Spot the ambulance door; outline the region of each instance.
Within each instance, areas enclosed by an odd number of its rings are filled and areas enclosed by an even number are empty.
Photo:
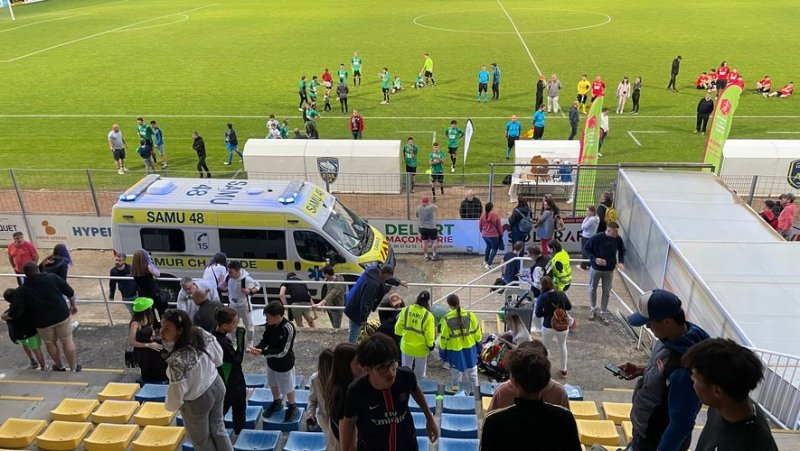
[[[287,256],[286,230],[282,228],[249,229],[228,227],[218,229],[220,248],[226,255],[228,260],[240,260],[242,265],[255,280],[280,280],[285,278],[285,272],[290,271]],[[274,297],[278,294],[279,284],[263,284],[267,296]]]
[[[308,230],[294,230],[292,234],[295,250],[299,259],[293,262],[292,270],[297,273],[299,279],[316,281],[325,280],[321,270],[326,265],[329,258],[332,264],[342,263],[339,251],[322,236],[314,231]],[[317,298],[321,287],[316,285],[309,285],[309,287],[312,297]]]

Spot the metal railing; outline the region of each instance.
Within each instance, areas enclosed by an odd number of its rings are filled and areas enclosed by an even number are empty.
[[[781,194],[790,192],[800,196],[800,190],[790,184],[788,176],[741,175],[724,175],[719,178],[727,185],[727,187],[737,194],[740,198],[757,211],[760,211],[760,203],[769,199],[776,201]]]

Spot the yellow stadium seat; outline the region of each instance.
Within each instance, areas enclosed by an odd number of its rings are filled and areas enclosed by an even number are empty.
[[[184,435],[184,427],[179,427],[146,426],[137,439],[133,441],[133,451],[174,451],[179,444]]]
[[[134,422],[140,426],[169,426],[173,419],[176,415],[178,411],[169,411],[165,409],[165,403],[159,402],[145,402],[139,410],[134,416]]]
[[[581,443],[590,446],[596,443],[603,445],[615,446],[619,444],[620,438],[613,421],[607,420],[586,420],[576,419],[578,431]]]
[[[83,422],[89,417],[94,409],[99,405],[99,401],[92,399],[82,399],[65,398],[61,402],[55,409],[50,411],[52,421],[64,421]]]
[[[625,437],[626,442],[629,443],[633,440],[632,439],[633,426],[631,421],[622,421],[622,427]]]
[[[630,421],[630,414],[632,407],[632,403],[625,403],[603,402],[602,405],[604,413],[607,420],[612,420],[615,424],[620,425],[624,421]]]
[[[109,383],[98,395],[98,401],[103,402],[109,400],[115,400],[128,401],[132,399],[140,388],[139,384],[133,383]]]
[[[592,401],[569,401],[570,410],[576,419],[595,420],[599,420],[600,416],[596,404]]]
[[[140,403],[136,401],[122,401],[110,400],[102,403],[98,409],[91,415],[93,423],[109,423],[124,424],[128,422],[135,412],[140,407]]]
[[[45,420],[36,420],[9,418],[0,427],[0,446],[10,448],[23,448],[29,446],[34,440],[37,434],[43,430],[47,424]]]
[[[129,424],[99,424],[95,429],[91,435],[84,440],[84,447],[86,451],[125,451],[131,441],[139,429],[137,425]]]
[[[482,402],[483,414],[486,415],[484,414],[488,413],[489,406],[491,402],[492,397],[484,397],[482,398]]]
[[[84,438],[92,427],[91,423],[85,422],[75,422],[53,421],[47,429],[42,434],[37,437],[36,442],[39,449],[51,451],[70,451],[75,449],[80,445]]]

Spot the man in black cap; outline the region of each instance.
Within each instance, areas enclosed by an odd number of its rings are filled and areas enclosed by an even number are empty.
[[[656,289],[639,296],[638,311],[628,317],[629,325],[636,327],[646,326],[656,336],[649,361],[646,365],[626,362],[617,366],[626,373],[625,379],[639,378],[633,394],[631,420],[633,424],[633,439],[627,449],[631,451],[686,451],[690,444],[696,416],[702,404],[694,390],[691,370],[682,366],[681,358],[692,345],[709,338],[708,334],[698,326],[687,321],[679,297],[665,290]]]
[[[679,72],[680,65],[682,58],[679,54],[672,62],[671,72],[671,76],[670,81],[667,87],[667,91],[671,89],[675,92],[679,92],[676,88],[676,78]]]

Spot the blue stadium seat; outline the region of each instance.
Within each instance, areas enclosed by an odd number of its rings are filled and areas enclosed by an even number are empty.
[[[256,429],[258,419],[259,419],[264,408],[260,406],[247,406],[246,409],[246,416],[245,429]],[[230,409],[224,417],[224,420],[226,428],[233,428],[232,409]]]
[[[247,388],[262,388],[266,386],[267,378],[267,374],[245,374],[245,381]]]
[[[438,443],[438,451],[479,451],[480,441],[477,439],[468,439],[446,438],[441,438]]]
[[[487,381],[482,381],[480,384],[480,393],[482,397],[492,397],[499,383],[495,382]]]
[[[425,395],[425,398],[432,413],[435,414],[436,412],[436,395]],[[410,397],[409,402],[409,408],[411,412],[421,412],[422,410],[414,399]]]
[[[305,376],[301,375],[296,375],[295,378],[295,389],[300,389],[302,386]]]
[[[435,380],[429,380],[426,379],[422,380],[417,381],[424,394],[431,394],[436,395],[439,391],[439,382]]]
[[[194,448],[190,440],[189,441],[188,437],[182,445],[182,451],[194,451]],[[228,434],[230,438],[232,438],[234,434],[234,430],[232,429],[225,429]]]
[[[246,429],[241,431],[233,447],[234,451],[274,451],[277,447],[279,441],[281,437],[281,432],[277,431],[267,431]]]
[[[564,387],[566,391],[569,400],[582,401],[584,400],[582,389],[580,386],[576,386],[565,384]]]
[[[268,388],[256,388],[248,400],[248,405],[255,406],[260,406],[266,409],[273,401],[273,396],[271,390]]]
[[[151,384],[145,384],[137,393],[135,396],[135,400],[141,403],[148,402],[165,402],[165,401],[169,385]]]
[[[298,431],[300,423],[305,413],[305,409],[301,407],[298,407],[299,412],[293,420],[289,422],[283,422],[286,410],[285,406],[281,411],[274,413],[271,417],[263,419],[262,426],[263,430],[269,430],[287,432]]]
[[[303,407],[303,408],[307,407],[310,390],[301,390],[297,389],[299,390],[295,390],[295,401],[298,407]]]
[[[430,444],[429,440],[428,438],[424,436],[420,437],[419,436],[417,437],[418,449],[420,451],[425,451],[429,450]]]
[[[290,432],[286,443],[283,447],[283,451],[326,451],[326,441],[324,433],[308,432],[300,432],[295,431]]]
[[[176,422],[176,426],[184,426],[182,416],[179,412],[175,418]]]
[[[475,398],[471,396],[444,396],[443,401],[442,412],[452,414],[475,414]]]
[[[425,415],[421,412],[411,412],[412,418],[415,426],[416,436],[420,436],[425,437],[427,436],[426,426],[427,422]]]
[[[441,436],[447,438],[478,439],[478,421],[476,415],[442,414],[441,419]]]

